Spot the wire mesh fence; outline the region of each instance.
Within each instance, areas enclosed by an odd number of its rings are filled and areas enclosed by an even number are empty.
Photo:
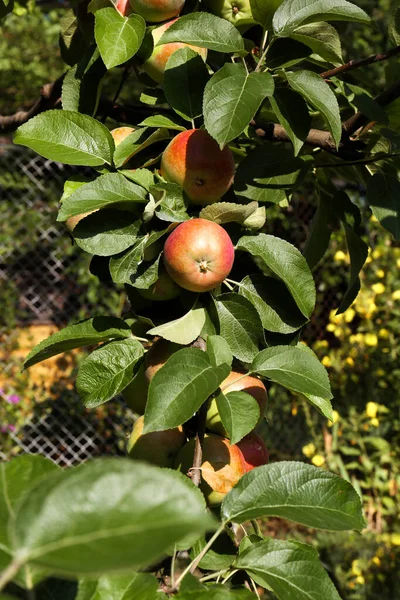
[[[100,298],[111,302],[111,287],[105,295],[88,276],[89,257],[75,247],[62,224],[56,222],[57,207],[65,179],[73,175],[88,174],[88,170],[55,163],[21,147],[6,143],[0,146],[0,220],[2,224],[0,235],[0,388],[5,387],[22,365],[22,355],[11,361],[12,351],[18,344],[18,332],[33,325],[51,323],[58,327],[74,320],[98,313]],[[123,454],[127,435],[132,426],[132,416],[121,399],[117,398],[100,410],[88,411],[82,406],[74,391],[60,387],[50,400],[39,386],[30,399],[31,408],[28,418],[17,426],[0,423],[0,458],[4,460],[20,452],[41,453],[63,466],[76,464],[90,457],[105,454]],[[273,451],[284,455],[297,456],[307,436],[305,424],[285,414],[280,425],[276,419],[272,427],[265,425],[265,435]],[[298,197],[290,208],[298,226],[290,230],[290,241],[301,249],[306,237],[315,207]],[[335,299],[335,290],[319,289],[319,302],[325,309],[309,324],[304,333],[309,340],[321,337],[325,328],[323,315],[327,315]],[[282,234],[277,223],[270,222],[268,233]],[[118,305],[118,297],[113,298]]]

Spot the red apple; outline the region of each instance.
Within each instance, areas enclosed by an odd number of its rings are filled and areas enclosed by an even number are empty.
[[[202,48],[178,42],[163,44],[159,46],[155,46],[163,34],[177,19],[174,19],[156,28],[151,32],[153,37],[154,47],[153,51],[150,57],[144,62],[143,67],[147,74],[158,83],[162,83],[164,76],[164,70],[170,56],[179,49],[186,47],[188,47],[200,54],[205,62],[207,55],[207,49]]]
[[[198,218],[183,222],[170,234],[165,243],[163,256],[166,269],[173,280],[184,289],[195,292],[204,292],[215,288],[228,276],[232,268],[234,260],[234,248],[230,237],[220,225],[205,219]]]
[[[258,466],[268,464],[269,458],[269,452],[262,438],[253,431],[246,436],[237,444],[243,455],[245,463],[246,471],[247,472]]]
[[[226,394],[230,392],[241,391],[248,393],[256,399],[259,405],[260,411],[260,416],[259,423],[263,419],[266,410],[268,398],[266,389],[261,380],[256,377],[242,373],[238,371],[232,371],[220,386],[221,391]],[[207,429],[220,435],[227,436],[228,434],[223,425],[219,414],[216,399],[211,400],[207,413],[206,425]]]
[[[228,190],[233,182],[235,169],[235,165],[232,153],[227,146],[222,151],[218,144],[207,131],[200,129],[192,129],[180,133],[173,138],[163,153],[161,163],[161,174],[167,181],[179,184],[184,190],[193,204],[207,205],[218,201]]]
[[[202,448],[203,452],[201,468],[201,474],[202,480],[200,488],[204,494],[209,505],[213,505],[220,504],[225,496],[246,472],[244,458],[240,450],[237,445],[231,445],[229,440],[217,435],[209,434],[204,439]],[[195,445],[195,440],[193,439],[182,447],[177,456],[175,462],[175,467],[185,473],[189,473],[193,464],[193,460]]]
[[[155,301],[165,301],[170,300],[176,297],[180,294],[181,290],[171,278],[166,271],[162,270],[159,275],[159,279],[147,289],[138,289],[139,294],[143,297],[150,300]]]
[[[130,4],[129,0],[118,0],[116,5],[115,6],[122,16],[128,16],[133,12],[131,7]]]
[[[143,17],[146,21],[155,23],[162,22],[177,16],[184,6],[185,0],[130,0],[132,11]]]
[[[183,430],[181,426],[170,430],[160,431],[143,434],[144,418],[142,415],[136,421],[128,443],[127,450],[129,457],[138,460],[143,460],[161,467],[168,467],[172,468],[175,458],[179,450],[184,444],[186,439]]]

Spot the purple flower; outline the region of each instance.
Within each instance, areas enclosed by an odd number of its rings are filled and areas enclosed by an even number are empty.
[[[14,394],[10,395],[6,398],[6,400],[7,402],[11,404],[15,404],[19,403],[20,399],[20,398],[18,395]]]
[[[8,425],[8,429],[10,432],[14,432],[16,431],[16,427],[14,425],[10,424]]]
[[[8,431],[13,432],[17,431],[15,426],[11,424],[6,424],[8,425],[2,426],[0,428],[0,432],[3,433],[7,433]]]

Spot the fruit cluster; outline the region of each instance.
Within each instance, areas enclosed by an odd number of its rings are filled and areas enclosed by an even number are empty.
[[[215,398],[210,398],[206,418],[206,434],[202,445],[201,488],[209,505],[219,504],[223,498],[245,473],[256,467],[268,463],[268,451],[261,437],[254,431],[245,436],[238,444],[231,444],[221,420]],[[190,475],[193,463],[195,447],[195,437],[187,441],[190,434],[190,422],[184,427],[180,426],[174,429],[143,434],[144,417],[140,416],[135,423],[128,444],[128,453],[131,458],[143,460],[162,467],[174,467]],[[133,381],[123,392],[124,399],[133,411],[142,416],[145,411],[149,384],[158,370],[162,368],[170,357],[183,347],[160,338],[155,342],[147,353],[144,363]],[[263,383],[257,378],[238,371],[232,371],[220,387],[225,393],[240,391],[248,393],[257,401],[260,411],[260,421],[264,416],[267,404],[267,392]]]

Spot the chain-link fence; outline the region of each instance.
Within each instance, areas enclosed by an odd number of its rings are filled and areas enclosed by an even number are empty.
[[[23,356],[14,357],[13,351],[18,347],[20,331],[38,324],[52,324],[58,327],[70,322],[99,312],[99,298],[111,298],[112,291],[105,295],[88,276],[89,257],[74,246],[62,224],[56,222],[57,208],[65,180],[73,174],[87,174],[87,170],[55,163],[10,142],[0,145],[0,218],[2,225],[0,233],[0,370],[0,403],[7,397],[3,389],[20,369]],[[0,458],[4,459],[19,452],[42,453],[63,466],[79,463],[89,457],[104,454],[120,454],[124,452],[126,435],[132,425],[132,417],[120,398],[100,409],[92,412],[84,409],[74,391],[61,387],[50,397],[38,386],[31,395],[29,417],[17,426],[0,423]],[[297,456],[307,435],[305,424],[296,419],[289,420],[284,416],[281,427],[276,423],[265,431],[273,450],[282,455]],[[298,199],[290,209],[299,226],[290,230],[290,241],[300,248],[304,243],[314,210],[313,206]],[[320,318],[308,324],[305,334],[309,340],[322,336],[325,325]],[[319,302],[324,304],[325,310],[320,314],[327,314],[336,294],[334,290],[321,290]],[[272,223],[269,232],[281,235],[279,223]],[[117,293],[114,304],[119,305]]]

